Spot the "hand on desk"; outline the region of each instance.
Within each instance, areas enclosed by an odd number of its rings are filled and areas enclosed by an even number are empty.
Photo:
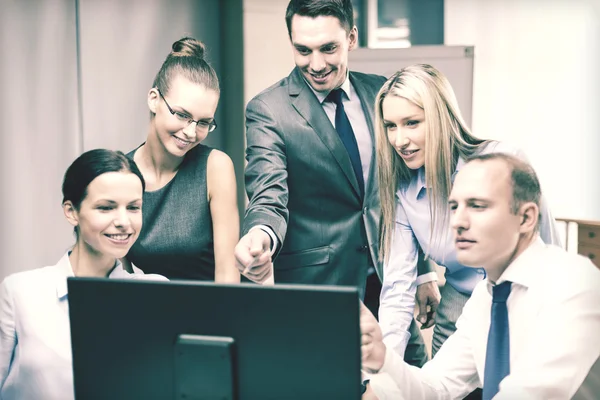
[[[271,239],[267,233],[261,229],[252,229],[247,234],[242,237],[236,246],[234,251],[236,260],[236,265],[240,272],[249,279],[257,283],[266,284],[273,284],[273,268],[271,248]]]
[[[427,329],[434,325],[435,321],[436,313],[438,307],[441,299],[441,295],[439,289],[437,281],[430,281],[417,286],[417,294],[416,298],[419,309],[417,320],[422,324],[421,329]]]
[[[377,321],[369,309],[365,306],[363,302],[360,302],[360,318],[361,340],[362,368],[369,373],[375,373],[379,371],[383,365],[385,358],[386,348],[383,342],[383,337],[381,329]]]

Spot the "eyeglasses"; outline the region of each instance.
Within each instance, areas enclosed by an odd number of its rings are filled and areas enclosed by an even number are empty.
[[[176,111],[172,109],[159,89],[157,89],[159,94],[165,103],[170,113],[175,116],[178,120],[187,124],[186,127],[192,124],[192,123],[196,123],[196,132],[199,133],[211,132],[215,130],[217,126],[216,120],[212,119],[211,121],[199,120],[194,120],[188,115],[184,113]]]

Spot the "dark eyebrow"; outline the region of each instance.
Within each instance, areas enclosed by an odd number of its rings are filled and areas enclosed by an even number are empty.
[[[309,48],[301,44],[298,44],[294,43],[294,47],[298,50],[310,50]]]
[[[325,48],[326,47],[337,46],[338,44],[337,42],[333,41],[331,42],[329,42],[324,44],[319,47],[321,49]]]
[[[116,204],[118,203],[113,200],[107,199],[101,199],[96,202],[98,203],[100,203],[104,202],[108,203],[112,205]],[[142,198],[138,198],[136,199],[131,201],[127,204],[131,204],[142,201]]]
[[[116,204],[116,202],[112,200],[106,199],[100,199],[96,201],[97,204],[102,203],[108,203],[112,205]]]
[[[189,117],[193,119],[192,113],[191,113],[182,107],[180,106],[174,105],[176,106],[172,106],[173,110],[174,111],[186,114]],[[200,121],[209,123],[211,122],[215,119],[213,118],[202,118],[197,121]]]
[[[191,117],[192,115],[191,113],[184,108],[180,106],[176,105],[172,106],[172,107],[174,111],[186,114]]]
[[[328,42],[321,45],[319,47],[320,50],[327,47],[336,46],[338,45],[338,42],[334,41],[330,41],[332,42]],[[293,43],[294,47],[298,50],[305,50],[312,51],[311,49],[304,45],[296,43]]]

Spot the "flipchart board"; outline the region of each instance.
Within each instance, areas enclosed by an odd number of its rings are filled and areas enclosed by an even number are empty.
[[[474,57],[474,46],[416,46],[415,47],[396,49],[379,49],[359,48],[349,53],[349,64],[354,71],[377,74],[389,77],[402,68],[417,63],[427,63],[440,70],[449,80],[456,95],[462,115],[469,128],[472,123],[473,71]]]

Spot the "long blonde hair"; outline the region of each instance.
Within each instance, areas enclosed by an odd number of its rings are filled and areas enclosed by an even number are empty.
[[[424,124],[425,134],[425,172],[427,192],[430,202],[431,231],[430,239],[439,245],[449,219],[447,203],[452,183],[451,178],[459,158],[466,158],[474,154],[479,147],[486,142],[473,136],[462,118],[454,92],[448,80],[440,71],[428,64],[416,64],[402,69],[389,78],[378,93],[375,104],[376,124],[376,145],[381,211],[380,260],[387,261],[394,232],[396,212],[396,203],[395,194],[399,188],[408,185],[414,172],[408,168],[389,142],[382,114],[382,104],[387,95],[402,97],[424,110],[425,118]],[[424,249],[426,256],[430,253]]]

